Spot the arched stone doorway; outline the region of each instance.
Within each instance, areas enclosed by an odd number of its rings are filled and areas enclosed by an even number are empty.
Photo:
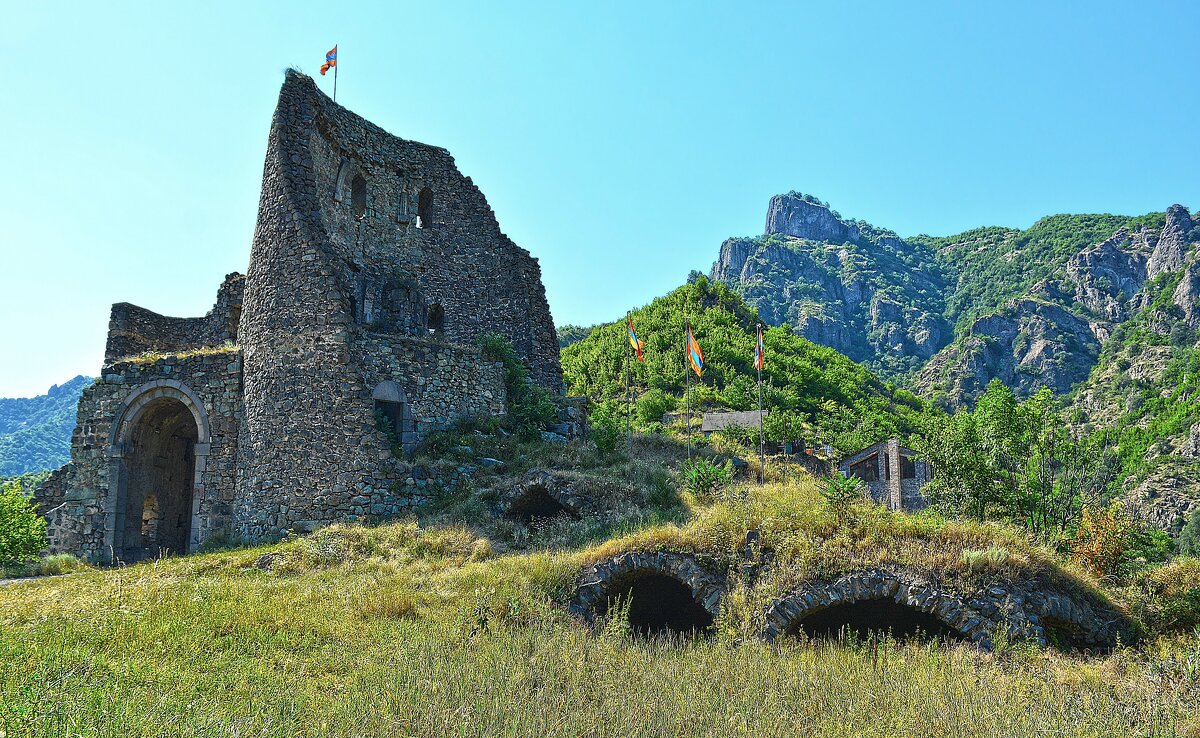
[[[198,398],[180,382],[162,381],[139,387],[127,399],[113,427],[111,453],[112,460],[111,478],[115,483],[110,499],[108,535],[112,552],[119,561],[133,562],[165,555],[190,553],[200,544],[199,510],[204,491],[201,482],[210,442],[208,419]]]

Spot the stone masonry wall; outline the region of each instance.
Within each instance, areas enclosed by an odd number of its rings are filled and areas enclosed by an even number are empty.
[[[219,346],[227,341],[235,342],[244,286],[244,276],[233,272],[226,277],[218,292],[216,303],[206,316],[198,318],[177,318],[165,316],[129,303],[117,303],[112,306],[105,355],[105,365],[147,352],[176,352],[207,346]]]
[[[53,475],[50,483],[39,489],[39,501],[44,511],[57,510],[51,518],[51,550],[71,552],[96,561],[109,562],[112,558],[112,517],[119,504],[116,475],[120,474],[119,450],[112,445],[120,435],[122,416],[132,395],[159,392],[162,397],[181,397],[181,386],[201,401],[211,440],[207,448],[199,449],[197,466],[200,480],[199,531],[201,541],[228,524],[234,499],[238,432],[241,415],[241,357],[236,350],[192,356],[170,356],[151,362],[119,362],[105,368],[103,376],[82,394],[78,410],[78,422],[72,437],[72,461]]]

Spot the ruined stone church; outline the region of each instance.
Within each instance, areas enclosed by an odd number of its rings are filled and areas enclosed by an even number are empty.
[[[397,444],[410,451],[423,435],[463,417],[503,414],[506,401],[505,372],[476,347],[481,334],[505,335],[541,386],[560,395],[563,387],[556,337],[537,261],[503,234],[484,196],[444,149],[396,137],[329,100],[306,75],[289,71],[280,93],[269,136],[258,215],[247,273],[227,276],[207,316],[173,319],[127,303],[113,305],[101,378],[81,397],[69,464],[56,471],[36,494],[50,522],[51,548],[100,561],[134,561],[166,553],[190,553],[219,532],[256,540],[365,515],[390,516],[419,504],[425,474],[392,451]]]

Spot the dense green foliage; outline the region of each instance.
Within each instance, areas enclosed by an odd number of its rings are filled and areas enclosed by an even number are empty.
[[[1024,295],[1038,282],[1062,277],[1068,260],[1085,248],[1106,239],[1122,226],[1133,229],[1141,225],[1161,229],[1165,216],[1161,212],[1137,217],[1109,215],[1056,215],[1043,218],[1026,230],[986,227],[947,237],[916,236],[908,241],[936,250],[938,262],[953,286],[946,300],[945,316],[959,333],[978,317],[997,311],[1010,299]]]
[[[555,418],[557,410],[552,397],[547,390],[533,382],[526,367],[510,343],[503,337],[497,334],[481,336],[479,344],[486,358],[503,364],[505,373],[508,409],[508,421],[516,432],[524,438],[532,438]]]
[[[1176,543],[1177,551],[1180,555],[1200,558],[1200,506],[1192,512],[1180,533]]]
[[[595,326],[590,326],[586,327],[576,325],[568,324],[557,327],[557,335],[559,347],[563,348],[585,338]]]
[[[1102,436],[1076,440],[1062,420],[1048,389],[1021,403],[999,380],[993,380],[973,411],[960,410],[952,416],[931,415],[924,435],[914,443],[932,464],[934,479],[925,489],[935,507],[951,514],[1010,521],[1024,526],[1046,540],[1061,541],[1077,527],[1085,505],[1100,502],[1116,472],[1114,455]]]
[[[8,482],[0,485],[0,568],[21,563],[34,557],[46,547],[46,520],[38,514],[32,501],[25,493],[22,485],[17,482]]]
[[[702,277],[633,312],[633,321],[644,346],[644,362],[631,361],[624,320],[596,327],[587,338],[562,350],[562,363],[568,392],[604,401],[622,401],[627,395],[627,369],[631,372],[636,405],[635,428],[656,428],[664,412],[685,410],[683,340],[685,316],[689,320],[706,357],[703,379],[690,378],[692,410],[713,409],[749,410],[757,407],[756,373],[752,363],[758,314],[727,286]],[[912,394],[884,384],[868,370],[835,351],[798,337],[785,326],[765,330],[766,365],[763,372],[763,400],[778,428],[790,418],[795,426],[809,429],[809,442],[828,443],[848,453],[890,436],[909,436],[927,406]]]
[[[13,476],[27,472],[53,469],[67,463],[70,453],[70,440],[76,421],[76,409],[81,392],[92,383],[92,379],[79,375],[65,384],[52,387],[45,395],[29,398],[0,399],[0,476]]]

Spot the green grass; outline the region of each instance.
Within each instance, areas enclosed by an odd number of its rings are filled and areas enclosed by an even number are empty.
[[[901,515],[863,506],[839,524],[819,499],[813,479],[733,490],[712,506],[685,499],[675,523],[649,525],[599,544],[498,539],[482,516],[456,525],[430,517],[372,527],[338,526],[270,546],[231,550],[0,586],[0,736],[633,736],[828,735],[1163,736],[1200,734],[1200,636],[1178,635],[1089,659],[1019,646],[987,654],[965,645],[871,642],[765,644],[733,626],[740,618],[727,616],[713,638],[690,641],[644,640],[611,628],[594,631],[571,619],[562,607],[582,566],[618,551],[661,547],[724,556],[752,525],[781,553],[779,567],[795,580],[868,563],[920,567],[944,577],[1052,575],[1093,587],[1012,529]],[[642,464],[636,453],[613,468]]]

